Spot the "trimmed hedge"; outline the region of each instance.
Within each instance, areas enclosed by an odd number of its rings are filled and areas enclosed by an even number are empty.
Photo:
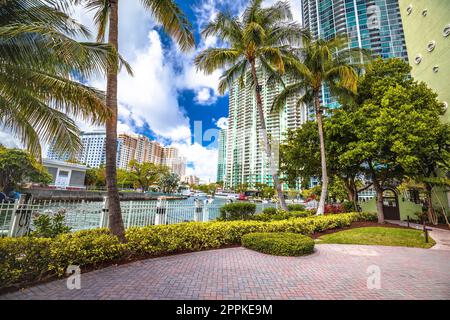
[[[267,212],[268,211],[264,211],[261,213],[256,214],[247,218],[247,220],[265,221],[269,221],[284,220],[293,218],[308,217],[309,217],[315,214],[314,213],[310,211],[291,211],[277,210],[274,208],[269,208],[271,209],[275,209],[275,211],[271,210]]]
[[[61,276],[69,265],[77,265],[81,267],[94,266],[104,263],[109,263],[122,259],[132,259],[164,255],[180,252],[196,251],[240,244],[242,237],[246,234],[257,232],[287,232],[298,233],[306,235],[326,230],[348,226],[354,221],[371,220],[376,220],[376,215],[365,213],[351,213],[311,217],[267,222],[249,221],[209,222],[205,223],[197,222],[131,228],[126,230],[127,244],[122,244],[106,229],[85,230],[61,235],[53,239],[28,237],[14,238],[0,238],[0,289],[14,285],[18,286],[35,281],[39,281],[46,276],[56,275]]]
[[[306,209],[304,205],[300,204],[289,204],[287,205],[288,211],[305,211]]]
[[[251,218],[255,214],[256,210],[256,204],[247,202],[238,202],[234,203],[230,203],[225,205],[220,208],[220,216],[218,220],[224,221],[241,220],[246,220]]]
[[[37,238],[22,237],[18,238],[0,238],[0,288],[8,287],[16,283],[25,283],[41,279],[47,274],[49,266],[51,262],[50,247],[52,240],[47,238]]]
[[[276,214],[278,210],[274,207],[266,207],[268,208],[264,208],[262,212],[264,214],[270,215],[275,214]]]
[[[281,256],[299,256],[313,253],[314,249],[314,240],[307,236],[295,233],[281,232],[277,232],[273,233],[252,233],[244,235],[241,242],[244,247],[263,253]]]

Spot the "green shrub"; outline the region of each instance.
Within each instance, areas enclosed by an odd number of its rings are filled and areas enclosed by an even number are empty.
[[[314,240],[307,236],[299,234],[285,232],[281,233],[253,233],[247,234],[242,237],[242,246],[257,251],[268,254],[283,256],[299,256],[312,253],[314,250]]]
[[[0,289],[13,285],[17,285],[39,280],[45,275],[63,275],[68,265],[94,266],[126,257],[133,258],[163,255],[180,252],[196,251],[240,244],[243,236],[250,233],[261,232],[287,232],[308,235],[330,229],[348,226],[354,221],[371,220],[376,220],[376,214],[370,213],[350,213],[300,218],[293,218],[270,222],[258,221],[194,222],[175,224],[131,228],[126,230],[127,244],[122,244],[106,229],[85,230],[67,234],[63,234],[53,239],[32,237],[10,238],[0,238]]]
[[[262,213],[256,214],[248,217],[247,220],[264,221],[268,222],[269,221],[288,220],[286,219],[305,217],[309,217],[313,215],[313,212],[305,210],[306,211],[292,211],[288,212],[283,210],[277,210],[273,213],[269,214],[263,211]],[[269,212],[273,212],[272,210]]]
[[[21,238],[0,238],[0,288],[40,280],[49,270],[49,265],[51,260],[50,249],[51,239],[43,238],[19,237]]]
[[[264,214],[269,214],[267,215],[275,214],[277,213],[277,209],[274,207],[266,207],[268,208],[264,208],[262,212]]]
[[[305,211],[305,209],[306,209],[304,205],[300,204],[289,204],[287,205],[288,211]]]
[[[95,230],[86,230],[60,235],[51,244],[50,248],[52,261],[50,269],[56,271],[58,275],[63,275],[68,265],[89,266],[94,266],[102,262],[114,260],[121,257],[124,252],[124,245],[120,243],[117,237],[112,235],[107,229],[97,229]]]
[[[378,218],[376,213],[374,212],[354,212],[350,214],[352,214],[354,218],[354,221],[378,221]]]
[[[34,215],[34,222],[33,220],[34,229],[31,234],[31,235],[36,237],[53,238],[61,234],[70,232],[71,228],[65,225],[65,210],[63,209],[58,211],[55,215],[43,214],[42,215],[38,213]]]
[[[285,220],[290,218],[291,217],[288,212],[281,210],[277,210],[273,213],[267,213],[263,212],[252,216],[247,220],[264,221],[268,221]]]
[[[288,213],[293,217],[299,218],[300,217],[310,217],[314,215],[315,213],[311,211],[305,210],[301,211],[292,211]]]
[[[246,220],[255,214],[256,210],[256,206],[254,203],[244,202],[239,202],[235,203],[230,203],[225,205],[220,208],[220,216],[219,220],[223,221],[240,220]]]
[[[353,201],[346,201],[342,203],[344,212],[353,212],[355,209],[355,202]]]

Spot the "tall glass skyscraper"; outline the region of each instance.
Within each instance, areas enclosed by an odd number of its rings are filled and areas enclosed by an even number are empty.
[[[310,30],[314,38],[331,39],[337,34],[346,34],[349,40],[348,44],[350,48],[358,47],[371,50],[376,57],[387,58],[396,57],[401,58],[407,61],[408,57],[405,42],[398,0],[301,0],[303,22],[304,26]],[[337,103],[333,101],[325,87],[322,93],[324,104],[332,108]]]
[[[224,182],[226,174],[226,153],[227,147],[227,129],[224,128],[220,130],[218,141],[218,157],[217,174],[216,181],[219,182]]]

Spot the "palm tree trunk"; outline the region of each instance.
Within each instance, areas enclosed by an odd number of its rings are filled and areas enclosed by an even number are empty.
[[[328,180],[326,159],[325,150],[325,146],[323,128],[321,109],[320,102],[319,92],[315,92],[314,95],[315,106],[316,118],[318,126],[319,135],[320,143],[321,167],[322,173],[322,187],[321,194],[318,209],[316,215],[324,215],[325,203],[327,196]]]
[[[271,172],[275,187],[280,201],[280,205],[283,210],[288,211],[287,207],[279,180],[277,170],[275,166],[270,144],[268,139],[266,126],[262,101],[258,79],[255,64],[255,60],[253,60],[249,62],[251,63],[252,74],[255,86],[256,99],[259,119],[260,120],[261,132],[262,133],[265,151],[270,163]]]
[[[112,233],[118,237],[121,242],[125,242],[125,232],[121,212],[120,201],[117,186],[116,158],[117,150],[117,70],[109,69],[107,75],[106,105],[112,111],[112,115],[106,122],[106,179],[108,199],[109,219],[109,227]],[[110,0],[109,30],[108,43],[118,49],[118,0]]]

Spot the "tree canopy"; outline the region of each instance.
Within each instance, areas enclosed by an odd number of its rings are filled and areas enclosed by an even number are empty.
[[[47,184],[52,181],[52,177],[42,165],[29,153],[23,150],[17,149],[10,149],[0,146],[0,190],[7,194],[16,188],[21,184],[29,182],[42,183]]]

